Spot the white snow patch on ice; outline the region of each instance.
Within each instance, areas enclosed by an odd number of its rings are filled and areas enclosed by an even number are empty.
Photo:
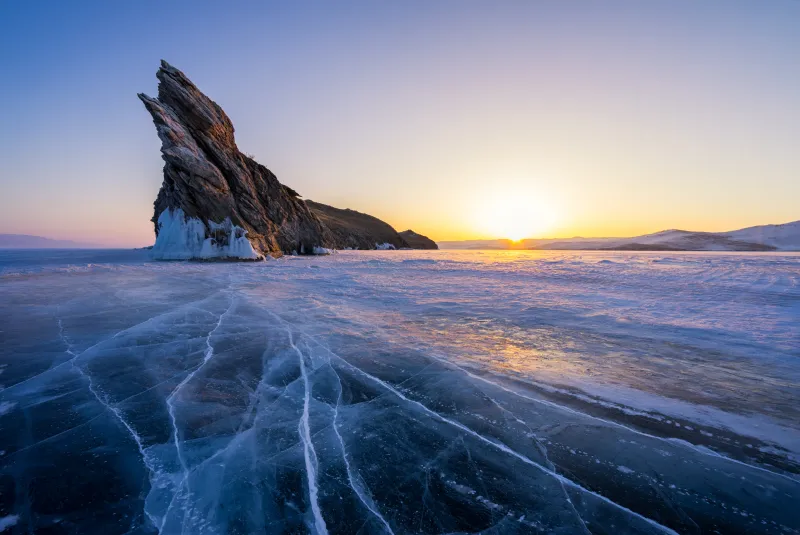
[[[0,533],[16,525],[19,519],[19,515],[8,515],[0,518]]]
[[[168,208],[162,212],[158,220],[159,232],[152,250],[152,258],[158,260],[175,260],[227,258],[256,259],[260,257],[255,251],[246,236],[246,231],[233,223],[227,217],[221,224],[210,221],[205,224],[197,217],[188,218],[181,208],[173,210]],[[212,237],[206,238],[206,228]]]
[[[3,401],[5,402],[0,403],[0,415],[3,415],[9,412],[16,406],[16,402]]]
[[[602,406],[618,409],[627,414],[644,416],[658,420],[663,420],[663,415],[684,418],[703,426],[729,430],[740,435],[749,436],[777,444],[789,450],[788,457],[795,460],[800,459],[800,439],[796,430],[776,421],[765,415],[747,415],[731,413],[712,406],[695,404],[679,399],[669,398],[619,385],[603,385],[588,381],[568,379],[567,384],[580,389],[589,395],[584,395],[542,383],[535,383],[541,388],[555,392],[565,393],[582,400]],[[678,422],[672,424],[681,427]],[[669,419],[665,423],[673,423]],[[703,433],[708,436],[713,434]]]

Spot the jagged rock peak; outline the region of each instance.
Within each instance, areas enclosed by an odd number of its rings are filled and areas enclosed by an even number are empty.
[[[154,204],[155,212],[152,220],[155,225],[156,243],[153,249],[154,257],[165,259],[212,258],[256,258],[267,254],[275,256],[292,252],[307,253],[335,246],[335,241],[330,232],[311,211],[295,191],[281,184],[270,170],[239,151],[235,141],[233,124],[222,108],[204,94],[179,70],[162,60],[158,74],[158,99],[142,94],[138,95],[151,115],[162,143],[164,181]]]

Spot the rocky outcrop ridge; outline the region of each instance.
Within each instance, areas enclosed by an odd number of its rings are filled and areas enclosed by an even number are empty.
[[[423,235],[416,233],[409,229],[399,233],[400,237],[404,239],[412,249],[439,249],[438,245],[431,239]]]
[[[335,247],[339,249],[359,249],[363,250],[378,249],[392,249],[409,248],[410,246],[397,232],[391,225],[373,216],[349,209],[341,209],[312,201],[307,199],[307,204],[311,210],[333,234]]]
[[[153,252],[155,258],[170,259],[207,258],[257,258],[267,254],[275,256],[290,252],[310,253],[321,248],[335,247],[333,235],[319,220],[294,190],[281,184],[270,170],[239,151],[235,142],[233,125],[223,110],[205,95],[180,71],[163,61],[158,72],[158,99],[142,94],[138,95],[151,115],[162,143],[164,181],[156,199],[153,220],[157,237]]]

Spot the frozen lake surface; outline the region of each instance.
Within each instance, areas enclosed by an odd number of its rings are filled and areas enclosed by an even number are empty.
[[[146,251],[0,251],[0,530],[4,533],[140,534],[153,533],[475,533],[642,534],[673,533],[770,534],[800,533],[800,256],[789,254],[597,253],[578,252],[345,252],[327,257],[298,257],[258,263],[152,263]]]

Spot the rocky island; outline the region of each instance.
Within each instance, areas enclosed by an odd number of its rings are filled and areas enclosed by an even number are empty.
[[[293,189],[280,183],[272,171],[238,150],[235,140],[233,124],[221,107],[205,95],[180,71],[162,60],[157,76],[159,82],[157,99],[143,94],[138,95],[151,115],[162,143],[163,183],[155,201],[153,220],[156,236],[152,257],[165,260],[218,259],[256,260],[267,255],[276,257],[286,254],[324,254],[333,249],[385,249],[414,247],[388,224],[374,217],[351,210],[343,210],[305,200]]]
[[[406,242],[411,249],[431,249],[435,250],[439,248],[436,242],[425,236],[417,233],[410,229],[400,232],[399,234]]]

